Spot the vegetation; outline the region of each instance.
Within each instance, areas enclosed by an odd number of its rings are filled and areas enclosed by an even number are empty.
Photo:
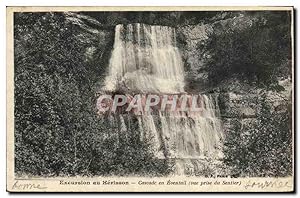
[[[208,70],[209,82],[211,85],[215,86],[230,78],[236,78],[242,81],[247,80],[247,81],[266,88],[278,88],[277,79],[280,76],[289,76],[291,73],[291,47],[290,16],[288,12],[249,12],[244,15],[251,15],[252,19],[251,25],[246,25],[240,24],[234,25],[230,28],[226,29],[221,33],[212,34],[205,45],[198,46],[202,48],[205,47],[205,53],[210,54],[211,57],[206,61],[205,65]]]
[[[106,12],[82,12],[82,14],[91,16],[99,21],[106,27],[113,27],[118,24],[140,23],[144,23],[154,25],[161,25],[174,27],[179,26],[189,25],[193,25],[197,24],[201,22],[203,23],[213,18],[214,20],[218,19],[222,19],[226,17],[235,16],[234,12],[228,14],[228,11],[225,17],[218,12],[214,12],[208,11],[209,12],[181,11],[172,12],[166,11],[151,11],[141,12],[135,11],[137,12],[127,11],[129,12],[123,11],[125,12],[116,12],[112,13]]]
[[[15,170],[18,175],[53,176],[78,175],[138,175],[163,176],[172,172],[174,161],[156,159],[151,149],[151,140],[141,141],[137,130],[137,120],[132,119],[132,127],[125,133],[117,133],[118,129],[108,118],[100,119],[95,110],[97,88],[105,74],[113,44],[114,35],[113,28],[115,24],[124,23],[145,22],[149,24],[167,25],[172,26],[205,23],[213,23],[217,21],[240,15],[235,12],[217,14],[213,12],[204,12],[200,14],[195,12],[131,12],[99,13],[88,12],[81,13],[98,19],[96,23],[83,19],[70,20],[66,13],[16,13],[14,17],[15,117]],[[204,64],[208,71],[208,79],[211,86],[217,87],[228,79],[239,79],[240,81],[253,82],[265,90],[272,88],[278,91],[282,90],[277,83],[280,76],[291,76],[290,22],[288,13],[280,12],[254,12],[250,15],[255,19],[251,27],[227,29],[222,33],[211,34],[207,42],[198,47],[210,56]],[[273,111],[264,96],[260,103],[261,109],[255,124],[250,127],[243,127],[241,119],[235,119],[234,128],[225,139],[224,162],[236,176],[282,176],[291,175],[292,169],[291,104],[287,103],[284,111]],[[205,165],[204,170],[199,172],[200,176],[212,174],[211,167]],[[195,81],[194,86],[200,86]]]
[[[139,142],[131,145],[130,141],[137,141],[136,136],[125,138],[110,135],[113,128],[108,126],[108,121],[99,119],[95,110],[97,83],[104,74],[112,46],[113,34],[111,33],[101,38],[100,34],[90,31],[83,32],[82,28],[71,23],[63,13],[16,13],[14,30],[15,42],[15,170],[20,175],[26,174],[50,176],[86,174],[144,174],[141,172],[149,172],[157,175],[167,173],[168,169],[164,166],[165,162],[156,162],[152,160],[153,156],[148,150],[147,143]],[[92,48],[96,48],[92,55],[87,57]],[[119,145],[115,145],[117,138],[121,140]]]
[[[262,105],[261,110],[253,125],[248,125],[238,120],[233,121],[234,128],[229,131],[225,141],[224,154],[224,162],[231,170],[231,174],[238,177],[241,176],[282,177],[292,175],[292,139],[291,112],[290,103],[280,112],[272,111],[270,106],[266,100],[266,96],[265,95],[260,103]]]
[[[278,84],[280,78],[286,79],[291,78],[291,48],[290,15],[286,12],[249,12],[244,14],[244,18],[251,16],[251,25],[238,24],[229,28],[218,34],[213,33],[205,44],[206,52],[212,56],[205,62],[208,73],[208,78],[209,84],[213,87],[221,86],[222,82],[227,87],[226,80],[238,80],[239,84],[229,86],[233,87],[236,86],[235,90],[243,92],[242,90],[243,86],[256,90],[258,86],[262,92],[255,91],[261,100],[254,102],[257,106],[255,108],[258,112],[253,119],[233,118],[232,121],[233,128],[226,135],[224,151],[224,162],[231,170],[233,175],[238,176],[265,176],[278,177],[292,175],[292,131],[291,98],[286,97],[282,108],[274,110],[270,101],[266,94],[268,90],[275,92],[280,92],[286,90]]]

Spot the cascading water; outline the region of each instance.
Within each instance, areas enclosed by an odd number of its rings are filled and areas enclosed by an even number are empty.
[[[109,65],[109,72],[106,78],[103,89],[107,92],[136,93],[175,94],[184,93],[184,79],[183,62],[176,44],[176,34],[174,28],[163,26],[153,26],[136,23],[138,24],[121,25],[117,25],[115,29],[115,37],[114,46]],[[201,112],[187,112],[183,114],[172,112],[164,112],[160,111],[156,114],[147,113],[140,115],[134,115],[137,119],[140,136],[141,139],[151,139],[151,143],[157,158],[169,158],[178,159],[177,174],[183,174],[185,167],[185,163],[192,159],[215,159],[219,158],[221,153],[222,131],[221,123],[218,117],[219,111],[216,98],[211,96],[200,95],[199,105],[203,108]],[[122,114],[118,114],[111,117],[114,121],[110,123],[119,123],[119,130],[126,133],[128,123]]]
[[[110,60],[109,69],[109,74],[105,83],[105,89],[113,91],[122,89],[123,91],[127,91],[127,90],[145,93],[165,93],[184,92],[184,86],[183,65],[178,48],[174,47],[176,43],[175,35],[175,31],[173,28],[162,26],[152,26],[141,24],[130,24],[126,26],[117,25],[115,31],[115,38],[114,49]]]

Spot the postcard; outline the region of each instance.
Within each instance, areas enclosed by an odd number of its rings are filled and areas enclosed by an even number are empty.
[[[294,192],[294,7],[7,7],[7,191],[12,192]]]

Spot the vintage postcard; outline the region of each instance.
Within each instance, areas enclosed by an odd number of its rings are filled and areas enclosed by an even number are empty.
[[[294,7],[7,7],[7,191],[12,192],[294,192]]]

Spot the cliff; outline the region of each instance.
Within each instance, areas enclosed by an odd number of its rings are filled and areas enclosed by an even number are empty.
[[[103,12],[95,13],[82,13],[19,13],[15,15],[15,76],[16,164],[16,172],[21,174],[46,175],[54,176],[84,174],[113,175],[144,174],[163,175],[170,174],[169,161],[156,160],[148,151],[148,143],[139,142],[136,135],[129,139],[116,133],[111,134],[113,124],[98,118],[95,112],[96,94],[103,85],[103,80],[107,73],[115,35],[114,28],[116,24],[142,23],[169,26],[176,28],[178,47],[184,61],[186,92],[217,95],[224,130],[226,135],[225,139],[223,164],[229,167],[222,170],[230,170],[228,174],[240,176],[286,176],[292,173],[292,88],[290,16],[287,12],[155,12],[144,13],[140,12],[116,12],[112,14]],[[204,164],[202,175],[210,175],[214,171]],[[123,144],[119,147],[115,146],[119,140]],[[25,164],[35,164],[28,168]],[[129,134],[136,134],[132,130]]]

